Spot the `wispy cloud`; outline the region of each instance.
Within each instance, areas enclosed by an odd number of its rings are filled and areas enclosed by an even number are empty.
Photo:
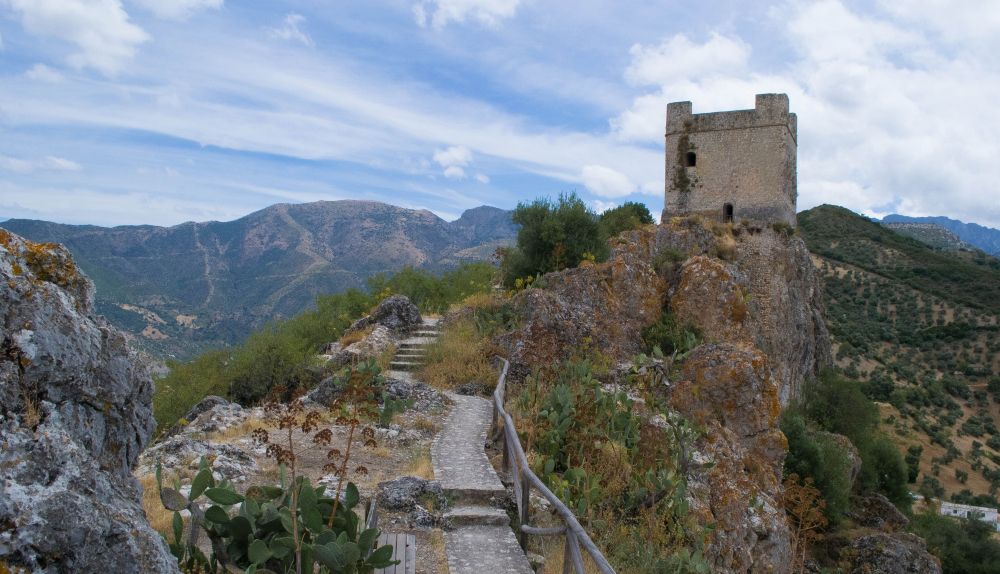
[[[25,72],[25,76],[32,80],[50,83],[57,83],[63,80],[63,75],[46,65],[38,63]]]
[[[171,20],[186,20],[196,13],[205,10],[212,9],[219,10],[223,5],[225,0],[132,0],[132,2],[140,5],[160,18]]]
[[[274,38],[290,41],[298,42],[304,45],[312,47],[314,43],[312,39],[301,27],[306,21],[306,18],[299,14],[291,13],[286,15],[281,25],[277,27],[269,29],[269,35]]]
[[[474,21],[486,27],[497,27],[501,21],[514,17],[521,0],[428,0],[415,3],[413,7],[414,19],[419,26],[424,27],[429,25],[438,30],[442,29],[450,23],[462,23],[468,21]]]
[[[24,159],[7,156],[0,154],[0,169],[10,172],[21,173],[31,173],[39,171],[79,171],[82,167],[77,163],[70,160],[54,156],[48,156],[38,159]]]

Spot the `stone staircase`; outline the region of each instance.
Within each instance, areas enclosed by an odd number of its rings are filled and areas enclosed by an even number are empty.
[[[511,528],[511,520],[505,511],[490,504],[506,498],[506,491],[482,448],[486,441],[492,413],[492,403],[485,399],[448,393],[454,405],[432,448],[432,460],[435,476],[454,507],[444,515],[453,528],[445,532],[445,547],[450,574],[533,574],[532,569]]]
[[[413,330],[408,337],[399,343],[396,353],[391,361],[389,369],[393,371],[412,371],[417,369],[425,363],[426,357],[426,347],[436,341],[440,333],[437,318],[425,318],[422,323]]]

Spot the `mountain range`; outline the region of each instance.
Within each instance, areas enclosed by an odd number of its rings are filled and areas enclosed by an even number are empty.
[[[511,243],[517,231],[508,211],[486,206],[468,210],[451,223],[426,210],[407,209],[378,202],[346,200],[274,205],[230,222],[189,222],[170,227],[144,225],[107,228],[89,225],[69,225],[36,220],[10,219],[0,226],[33,241],[62,243],[72,252],[79,265],[97,285],[97,309],[113,323],[136,336],[138,344],[156,357],[187,358],[205,348],[241,341],[253,329],[269,321],[295,314],[309,307],[318,295],[364,286],[369,276],[410,266],[434,271],[453,267],[464,261],[488,259],[499,247]]]
[[[1000,230],[982,226],[974,223],[967,223],[941,216],[921,217],[913,217],[896,214],[891,214],[882,219],[883,224],[933,224],[941,227],[956,235],[959,239],[994,256],[1000,256]]]

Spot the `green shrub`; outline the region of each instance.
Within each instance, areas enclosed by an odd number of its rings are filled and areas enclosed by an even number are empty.
[[[695,326],[680,323],[675,316],[667,308],[658,321],[643,331],[643,339],[647,351],[652,352],[653,348],[658,348],[666,355],[670,355],[676,352],[681,356],[690,351],[700,343],[700,334]]]
[[[919,445],[915,445],[908,448],[905,458],[905,462],[907,466],[907,473],[908,475],[907,482],[911,484],[915,483],[919,473],[919,464],[923,451],[923,447]]]
[[[928,550],[940,559],[943,571],[950,574],[1000,574],[1000,543],[992,538],[994,526],[976,519],[957,519],[938,515],[934,510],[930,509],[916,515],[910,525],[911,530],[926,540]]]
[[[586,206],[577,194],[561,195],[555,203],[548,199],[538,199],[530,204],[519,203],[512,216],[513,221],[521,226],[518,232],[516,247],[506,250],[502,267],[502,275],[506,285],[511,288],[517,279],[576,266],[589,255],[599,261],[606,259],[609,252],[605,236],[602,232],[596,214]]]
[[[857,449],[862,459],[862,465],[857,484],[862,491],[881,492],[901,509],[908,510],[911,502],[906,485],[909,474],[900,452],[888,437],[878,430],[879,416],[877,406],[864,394],[860,383],[844,377],[835,371],[827,370],[806,388],[803,412],[806,418],[818,429],[846,436]]]
[[[811,478],[826,502],[824,512],[831,524],[837,524],[849,510],[849,499],[852,485],[850,481],[851,465],[847,455],[832,437],[809,429],[805,418],[795,409],[787,409],[781,418],[780,426],[788,441],[788,453],[785,460],[784,472],[785,476],[796,474],[803,479]]]
[[[644,204],[636,202],[626,202],[621,205],[603,212],[599,217],[599,226],[604,237],[609,238],[617,236],[621,232],[638,228],[644,225],[654,224],[654,220],[648,209]]]

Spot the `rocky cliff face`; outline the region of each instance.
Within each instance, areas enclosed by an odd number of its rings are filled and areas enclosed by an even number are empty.
[[[731,229],[706,225],[696,220],[676,218],[657,228],[655,233],[636,234],[628,240],[647,242],[653,258],[669,253],[683,264],[673,270],[668,304],[681,321],[696,325],[708,341],[751,344],[767,355],[782,405],[798,395],[804,382],[832,363],[829,335],[824,322],[821,285],[804,242],[796,236],[769,228],[738,226]]]
[[[782,468],[788,444],[777,426],[782,406],[799,394],[804,384],[831,361],[829,339],[823,319],[820,285],[802,239],[782,230],[714,225],[698,219],[674,219],[660,225],[626,233],[612,241],[612,255],[607,262],[545,275],[541,288],[518,293],[513,302],[523,318],[518,329],[497,339],[518,374],[545,367],[576,354],[597,350],[614,361],[625,361],[643,349],[642,332],[668,310],[680,323],[695,326],[703,342],[677,363],[663,392],[675,411],[706,431],[695,446],[700,464],[688,473],[690,507],[700,523],[713,526],[705,552],[714,572],[787,572],[792,548],[783,503]]]
[[[139,502],[142,492],[130,472],[155,426],[151,411],[152,382],[146,370],[135,361],[123,334],[107,325],[93,310],[93,284],[81,273],[65,249],[53,244],[36,244],[0,229],[0,345],[0,444],[0,562],[38,572],[177,572],[176,564],[159,535],[150,528]]]

